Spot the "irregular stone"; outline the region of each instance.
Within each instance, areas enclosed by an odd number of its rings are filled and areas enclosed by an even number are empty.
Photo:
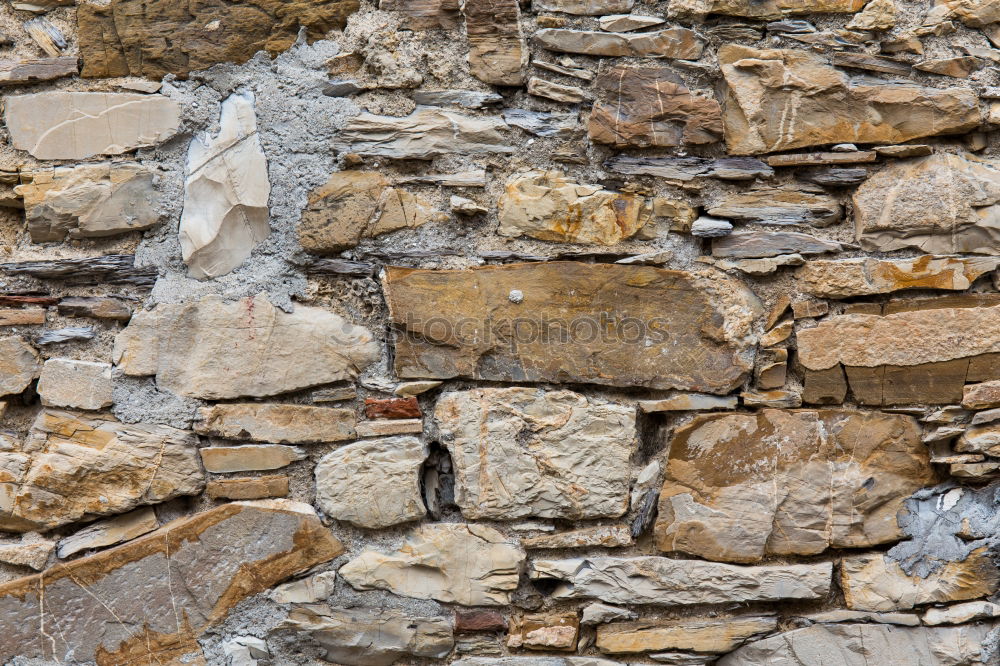
[[[755,231],[735,233],[712,240],[712,256],[722,258],[743,259],[772,257],[788,254],[809,255],[840,251],[841,247],[839,243],[796,232],[774,232]]]
[[[481,188],[486,186],[486,170],[476,170],[446,174],[436,173],[429,173],[410,176],[400,176],[396,182],[402,184],[428,184],[449,187],[477,187]]]
[[[733,225],[727,220],[705,216],[701,216],[692,223],[690,231],[691,235],[700,238],[713,238],[727,235],[733,231]]]
[[[598,557],[558,560],[533,559],[529,575],[531,579],[556,581],[551,599],[599,599],[607,603],[628,604],[683,605],[750,601],[773,601],[781,599],[825,599],[831,583],[832,563],[754,566],[750,567],[693,560],[672,559],[663,557],[641,556],[632,558]]]
[[[791,306],[794,319],[813,318],[819,317],[825,315],[829,312],[829,305],[826,301],[815,299],[800,298],[792,301]]]
[[[276,586],[267,596],[273,601],[280,604],[289,603],[313,603],[324,600],[336,591],[336,571],[327,571]]]
[[[426,446],[414,437],[395,437],[359,442],[339,448],[321,458],[315,468],[316,488],[316,502],[328,517],[366,528],[377,529],[422,518],[426,512],[422,499],[420,486],[422,467],[428,452]]]
[[[627,527],[621,526],[598,526],[577,529],[570,531],[521,539],[522,546],[526,549],[548,549],[601,547],[612,548],[629,546],[633,544],[633,539]]]
[[[971,74],[981,68],[983,65],[982,61],[975,57],[967,56],[962,57],[943,58],[933,59],[926,59],[918,62],[913,65],[914,69],[941,75],[950,76],[956,78],[966,78]]]
[[[597,76],[595,84],[599,100],[592,109],[588,127],[589,136],[595,142],[622,147],[678,146],[714,143],[722,139],[721,109],[715,99],[692,94],[677,74],[665,67],[638,66],[614,66]]]
[[[628,476],[622,473],[635,449],[634,409],[593,400],[569,391],[546,392],[527,388],[483,389],[442,394],[437,403],[435,417],[442,441],[448,447],[455,469],[455,501],[467,518],[507,520],[529,516],[575,519],[621,516],[628,508]]]
[[[250,255],[254,247],[270,235],[268,199],[270,192],[266,159],[258,136],[253,93],[248,91],[231,95],[222,102],[218,134],[211,136],[204,134],[192,138],[187,155],[184,205],[178,230],[183,259],[191,276],[199,279],[214,278],[230,272],[241,265]]]
[[[387,609],[354,608],[350,609],[334,608],[321,603],[292,607],[287,618],[277,626],[276,631],[295,631],[308,636],[324,650],[323,658],[327,661],[346,666],[388,666],[405,656],[436,659],[446,657],[451,651],[454,644],[451,625],[444,617],[414,617],[410,614]]]
[[[1000,406],[1000,381],[990,381],[977,384],[968,385],[963,388],[962,406],[968,409],[984,409]]]
[[[955,443],[955,451],[961,453],[984,453],[995,457],[1000,451],[1000,424],[988,424],[986,425],[976,426],[965,429],[961,436]]]
[[[129,544],[48,569],[40,574],[18,579],[0,586],[0,609],[14,622],[0,639],[0,658],[7,660],[15,656],[64,663],[95,662],[100,666],[128,663],[180,663],[181,656],[201,652],[196,639],[210,626],[219,622],[243,599],[264,591],[287,577],[342,554],[343,546],[322,526],[310,506],[285,500],[268,501],[231,503],[175,521]],[[47,635],[38,626],[59,627],[63,630]]]
[[[903,158],[928,156],[934,152],[930,145],[916,144],[908,145],[876,146],[874,149],[879,157]]]
[[[846,27],[850,30],[873,31],[884,31],[892,29],[896,24],[896,9],[894,0],[872,0],[867,3],[862,11],[853,17]]]
[[[519,572],[524,560],[524,552],[505,541],[503,535],[492,528],[471,524],[440,523],[423,525],[410,531],[403,549],[387,554],[368,549],[340,568],[339,575],[357,590],[383,589],[404,596],[472,606],[507,605],[518,584]]]
[[[532,77],[528,80],[527,91],[529,94],[559,102],[574,104],[582,102],[589,97],[588,93],[579,87],[560,84],[536,77]]]
[[[627,666],[622,663],[601,658],[570,656],[565,657],[535,656],[527,657],[510,656],[497,658],[489,657],[470,657],[457,660],[450,666]]]
[[[740,397],[745,407],[764,407],[780,409],[792,409],[800,407],[802,403],[801,393],[795,390],[773,390],[769,391],[749,391],[740,393]]]
[[[651,220],[654,211],[646,198],[635,194],[609,191],[598,186],[577,183],[558,171],[531,171],[511,177],[498,203],[499,233],[505,236],[526,236],[549,241],[613,245],[632,236]]]
[[[27,84],[44,81],[49,81],[76,74],[78,70],[78,59],[74,56],[66,56],[58,55],[50,58],[9,60],[0,61],[0,86],[6,86]]]
[[[423,423],[422,419],[395,419],[391,420],[367,421],[359,422],[356,427],[358,438],[371,437],[379,437],[406,434],[419,434],[423,432]]]
[[[27,21],[23,25],[24,30],[41,49],[49,56],[54,58],[61,55],[68,45],[66,39],[60,30],[45,17],[38,17]]]
[[[978,100],[970,90],[959,88],[944,89],[926,88],[910,84],[854,82],[828,64],[823,57],[805,50],[761,50],[725,43],[718,51],[718,59],[726,84],[723,119],[728,150],[733,155],[747,155],[844,142],[873,143],[899,143],[920,137],[965,132],[978,126],[980,119]]]
[[[44,569],[50,556],[55,548],[55,542],[44,539],[38,534],[29,532],[22,535],[19,543],[13,544],[0,544],[0,562],[11,565],[28,567],[37,571]]]
[[[379,8],[386,11],[396,11],[405,15],[399,27],[411,30],[430,30],[437,29],[450,30],[455,29],[459,26],[460,6],[459,0],[380,0]]]
[[[1000,463],[992,462],[984,462],[980,463],[960,463],[950,464],[949,473],[952,477],[959,478],[973,479],[981,481],[996,478],[998,472],[1000,472]]]
[[[992,2],[988,0],[936,0],[932,15],[936,14],[937,18],[944,19],[952,17],[958,19],[966,25],[977,28],[984,28],[1000,21],[1000,9]]]
[[[978,620],[1000,617],[1000,605],[985,601],[974,601],[949,606],[942,608],[931,608],[926,611],[922,618],[924,624],[932,626],[947,624],[962,624]]]
[[[189,8],[180,7],[170,0],[112,0],[108,2],[81,1],[77,11],[78,37],[84,77],[143,76],[158,80],[168,73],[185,79],[191,71],[207,69],[218,63],[243,64],[261,49],[273,56],[288,49],[294,44],[300,29],[305,29],[308,43],[324,38],[329,30],[343,28],[348,17],[359,8],[359,0],[256,0],[238,5],[231,5],[219,0],[211,0]]]
[[[265,640],[249,636],[238,636],[227,641],[222,644],[223,653],[227,660],[227,664],[231,666],[265,666],[271,656]]]
[[[46,406],[65,407],[86,410],[98,410],[109,406],[113,403],[112,394],[112,368],[111,364],[75,360],[62,358],[50,358],[45,362],[40,375],[37,388],[42,404]]]
[[[882,613],[839,609],[805,615],[803,618],[815,623],[868,622],[909,626],[920,626],[920,617],[914,613]]]
[[[194,427],[195,432],[207,436],[284,444],[293,444],[342,441],[354,438],[355,415],[353,410],[274,403],[229,403],[200,408]]]
[[[538,60],[532,60],[532,66],[545,70],[550,71],[586,81],[590,82],[596,77],[596,73],[589,69],[577,66],[569,66]],[[559,59],[563,62],[569,61],[567,57]]]
[[[214,294],[197,301],[173,304],[160,303],[156,309],[137,312],[115,341],[114,362],[125,374],[134,376],[155,375],[158,387],[184,396],[211,399],[229,399],[244,396],[262,397],[355,378],[360,371],[379,356],[378,345],[368,330],[353,325],[332,312],[321,308],[298,306],[289,314],[271,305],[264,293],[235,302],[226,302]],[[288,363],[293,358],[310,358],[310,364]]]
[[[18,394],[25,390],[39,374],[42,366],[35,349],[20,337],[16,336],[1,336],[0,341],[0,396]]]
[[[204,488],[204,475],[197,457],[196,439],[190,433],[165,426],[120,423],[108,415],[88,415],[45,409],[39,413],[19,450],[0,452],[0,530],[15,531],[46,530],[83,519],[126,512],[139,506],[163,502],[180,496],[197,494]]]
[[[423,394],[436,388],[442,385],[442,381],[413,381],[409,382],[401,382],[394,390],[395,394],[403,396],[415,396]]]
[[[379,172],[349,170],[333,173],[327,183],[312,192],[298,228],[299,240],[303,248],[312,253],[329,254],[356,246],[364,238],[373,237],[401,229],[417,227],[438,218],[430,202],[401,188],[390,187],[387,179]]]
[[[741,192],[729,192],[721,194],[709,202],[707,210],[710,215],[747,222],[783,225],[807,224],[819,227],[827,226],[841,220],[841,206],[837,199],[831,196],[781,188],[762,188]]]
[[[817,13],[854,13],[863,7],[865,0],[817,0],[804,4],[799,0],[715,0],[670,0],[668,10],[670,16],[704,17],[707,13],[761,19],[779,19],[788,14]]]
[[[664,19],[657,17],[632,14],[613,14],[602,16],[598,19],[601,30],[609,32],[628,32],[644,28],[660,25],[664,23]]]
[[[495,85],[520,86],[524,79],[524,69],[528,61],[528,50],[520,25],[520,8],[517,0],[465,0],[462,6],[469,44],[468,62],[471,74],[483,82]]]
[[[676,411],[707,411],[716,409],[727,410],[735,409],[738,405],[737,396],[716,396],[700,394],[679,394],[662,400],[639,400],[638,405],[640,410],[645,413],[652,413]]]
[[[600,16],[607,14],[621,13],[630,11],[634,5],[634,0],[533,0],[532,7],[536,12],[545,11],[560,12],[577,15]]]
[[[981,664],[984,641],[992,627],[983,625],[955,628],[903,628],[874,624],[820,624],[787,632],[751,643],[720,659],[716,666],[757,666],[764,664],[795,666],[810,666],[817,663],[832,666],[881,666],[885,664],[896,666],[959,666]]]
[[[306,455],[305,451],[297,447],[269,444],[256,445],[231,446],[219,447],[206,447],[198,449],[207,472],[218,473],[272,470],[284,467],[295,461],[304,459]]]
[[[150,288],[155,283],[158,273],[155,267],[135,267],[134,255],[113,254],[96,257],[87,257],[76,259],[63,259],[39,261],[29,261],[0,264],[0,269],[11,274],[29,275],[44,280],[60,280],[69,285],[129,285]]]
[[[131,540],[158,528],[159,524],[154,511],[150,506],[118,516],[98,521],[59,541],[57,553],[58,557],[64,559],[85,550],[97,549]]]
[[[211,499],[250,500],[285,497],[289,494],[289,477],[281,475],[263,475],[265,476],[254,477],[223,479],[215,479],[208,482],[205,493]]]
[[[876,151],[851,151],[849,152],[817,152],[774,155],[767,157],[767,163],[773,167],[782,167],[843,164],[867,163],[876,162]]]
[[[535,136],[553,137],[566,139],[572,137],[578,128],[577,113],[555,113],[539,112],[520,109],[504,109],[503,118],[507,124],[521,129]]]
[[[456,609],[454,621],[455,632],[505,632],[508,627],[507,621],[499,611],[491,610],[472,610]]]
[[[594,625],[617,621],[627,621],[636,619],[639,616],[634,612],[627,609],[600,603],[594,601],[583,608],[581,618],[581,624],[586,625]]]
[[[547,28],[534,33],[533,40],[540,46],[551,51],[599,56],[661,57],[696,60],[701,57],[704,47],[704,42],[693,30],[678,27],[655,32],[639,33],[610,33],[606,32]]]
[[[714,273],[688,273],[641,266],[553,262],[492,266],[463,270],[418,270],[389,267],[385,279],[385,292],[392,322],[403,327],[395,343],[395,369],[399,378],[449,378],[462,376],[501,381],[584,382],[725,393],[740,385],[753,364],[749,355],[750,323],[760,307],[755,297],[737,282]],[[535,335],[520,345],[496,340],[492,332],[529,312],[548,328],[546,336]],[[646,339],[624,331],[605,341],[595,334],[599,314],[613,322],[624,316],[646,322]],[[477,334],[464,325],[460,338],[456,338],[457,321],[476,321]],[[523,293],[521,304],[508,300],[512,288]],[[663,312],[672,312],[663,329],[658,324]],[[433,331],[424,325],[434,318]],[[439,324],[450,321],[445,331]]]
[[[904,60],[882,56],[877,56],[860,53],[833,53],[832,65],[840,67],[859,69],[902,76],[909,76],[913,70],[911,64]]]
[[[848,609],[879,611],[905,610],[925,604],[974,599],[992,594],[1000,584],[1000,572],[983,549],[978,549],[963,561],[943,563],[941,567],[925,577],[905,573],[898,563],[878,552],[844,558],[840,568],[840,579]]]
[[[854,194],[857,236],[863,248],[870,251],[888,251],[907,248],[917,248],[925,252],[945,254],[969,252],[1000,255],[1000,171],[993,162],[968,154],[937,153],[917,160],[891,163],[870,177]]]
[[[45,330],[38,335],[34,337],[33,342],[39,346],[75,341],[86,340],[90,340],[94,338],[96,334],[96,330],[92,327],[65,327],[67,328]]]
[[[414,102],[418,105],[426,105],[435,106],[452,105],[470,109],[481,109],[502,104],[504,100],[500,94],[468,90],[416,90],[413,95]]]
[[[422,414],[418,403],[415,397],[407,398],[393,398],[387,399],[365,398],[365,416],[370,419],[405,419],[420,418]]]
[[[722,270],[738,270],[749,275],[762,276],[775,274],[780,268],[788,266],[802,266],[806,261],[800,254],[787,254],[774,257],[751,259],[733,260],[735,261],[705,259],[706,263],[710,262]]]
[[[367,156],[379,156],[397,159],[428,159],[449,154],[470,155],[515,152],[500,132],[507,127],[501,120],[491,117],[473,117],[451,112],[435,107],[420,107],[408,116],[401,117],[385,116],[363,113],[350,119],[340,131],[333,147],[336,151]]]
[[[154,185],[155,171],[136,163],[100,163],[32,170],[25,175],[31,180],[14,188],[15,192],[23,198],[28,229],[34,243],[63,241],[67,236],[72,239],[102,237],[147,229],[159,223],[162,218],[162,200]]]
[[[813,260],[796,272],[796,279],[799,289],[817,296],[831,298],[846,298],[865,295],[882,294],[908,289],[945,289],[958,291],[968,289],[979,276],[998,267],[1000,260],[988,258],[936,257],[929,254],[912,259],[888,260],[869,258],[830,261]]]
[[[4,118],[13,146],[41,160],[81,160],[97,155],[117,155],[142,147],[154,146],[170,138],[179,130],[180,110],[177,102],[164,96],[126,93],[50,91],[38,93],[3,97]]]
[[[725,653],[733,650],[749,638],[774,631],[777,627],[777,619],[773,617],[756,617],[748,616],[725,619],[688,619],[676,621],[651,621],[607,624],[597,627],[596,646],[601,652],[613,654],[633,654],[661,650],[690,650],[702,653]]]
[[[473,216],[481,214],[485,214],[489,212],[488,208],[479,204],[474,200],[463,197],[452,195],[449,200],[449,206],[452,212],[464,216]]]
[[[575,651],[579,632],[579,621],[575,612],[566,614],[523,616],[514,618],[510,626],[507,638],[507,648],[523,648],[531,650]]]
[[[6,309],[0,309],[0,326],[19,326],[42,325],[46,324],[46,311],[42,308],[36,308],[22,309],[16,308]]]
[[[605,168],[614,172],[629,175],[651,175],[681,182],[692,182],[704,177],[738,181],[752,180],[759,177],[769,178],[774,175],[773,169],[762,161],[752,158],[724,158],[714,159],[695,157],[638,157],[626,155],[617,155],[603,163]]]

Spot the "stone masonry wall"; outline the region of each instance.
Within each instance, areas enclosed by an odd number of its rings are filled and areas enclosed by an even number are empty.
[[[0,664],[576,666],[971,666],[1000,663],[1000,3],[980,0],[10,0],[0,10]]]

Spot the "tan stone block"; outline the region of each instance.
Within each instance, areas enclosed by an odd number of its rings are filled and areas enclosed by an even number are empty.
[[[283,444],[294,444],[344,441],[355,437],[355,415],[354,410],[279,403],[225,403],[200,408],[194,426],[195,432],[207,436]]]
[[[265,475],[267,476],[224,479],[214,479],[208,482],[206,489],[206,496],[215,499],[242,500],[251,500],[282,497],[287,497],[289,490],[289,477],[281,475]]]
[[[631,654],[667,650],[689,650],[701,653],[722,653],[731,651],[749,638],[774,631],[777,627],[777,619],[773,617],[738,617],[726,619],[710,619],[702,620],[695,618],[676,621],[649,621],[630,623],[615,623],[598,626],[596,644],[600,652],[614,654]]]
[[[37,387],[42,404],[46,406],[64,407],[88,410],[98,410],[112,405],[112,368],[110,364],[59,358],[49,358],[43,366]]]
[[[222,473],[252,471],[261,471],[279,469],[306,457],[305,451],[299,448],[281,445],[253,445],[218,447],[207,447],[199,449],[206,471],[214,473]]]

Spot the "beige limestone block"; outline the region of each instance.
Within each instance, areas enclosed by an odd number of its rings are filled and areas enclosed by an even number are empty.
[[[200,135],[191,140],[187,156],[184,206],[178,231],[183,258],[191,276],[199,279],[214,278],[230,272],[240,266],[250,255],[254,247],[270,235],[268,199],[270,191],[266,158],[258,135],[253,92],[241,92],[229,96],[221,105],[220,130],[216,136]]]
[[[522,539],[522,546],[527,549],[549,549],[602,547],[611,548],[632,546],[633,540],[629,528],[625,526],[594,526]]]
[[[331,408],[277,403],[227,403],[200,408],[194,427],[195,432],[208,436],[230,439],[242,439],[280,444],[296,444],[320,442],[336,442],[354,438],[355,412],[350,409]]]
[[[962,407],[969,409],[986,409],[1000,406],[1000,380],[995,380],[980,383],[967,385],[963,388]]]
[[[981,257],[956,257],[926,255],[910,259],[888,259],[866,258],[839,260],[812,260],[796,271],[795,278],[799,289],[807,293],[824,298],[848,298],[857,296],[883,294],[910,289],[939,289],[961,291],[969,288],[977,278],[987,272],[995,270],[1000,264],[1000,259]]]
[[[337,573],[333,571],[327,571],[285,583],[274,588],[267,596],[276,603],[313,603],[324,600],[335,591]]]
[[[1000,617],[1000,605],[985,601],[972,601],[939,608],[929,608],[922,617],[923,623],[930,626],[962,624],[983,619],[990,619]]]
[[[400,550],[388,554],[368,549],[339,569],[339,575],[357,590],[383,589],[404,596],[472,606],[509,604],[512,592],[518,587],[519,572],[524,561],[524,552],[507,542],[501,533],[486,526],[470,524],[440,523],[419,526],[410,531],[406,543]]]
[[[43,405],[48,406],[73,408],[85,410],[98,410],[112,405],[112,368],[111,364],[50,357],[44,364],[38,382],[37,389]]]
[[[365,528],[378,529],[421,518],[426,514],[421,492],[421,469],[427,454],[427,447],[415,437],[395,437],[358,442],[336,449],[321,458],[315,468],[316,490],[316,502],[327,516]]]
[[[40,412],[19,450],[0,452],[0,530],[15,531],[46,530],[83,519],[129,511],[139,506],[163,502],[178,496],[198,494],[204,488],[204,473],[198,461],[196,440],[190,433],[165,426],[121,423],[106,414],[85,414],[47,409]]]
[[[34,348],[19,336],[0,336],[0,396],[18,394],[22,392],[39,374],[42,366],[37,353]]]
[[[206,470],[213,473],[222,473],[252,471],[263,471],[281,468],[306,457],[305,450],[295,447],[272,444],[231,446],[223,447],[206,447],[199,449],[202,460]]]
[[[15,148],[28,151],[33,157],[44,160],[53,159],[80,160],[97,155],[116,155],[142,147],[154,146],[173,136],[179,129],[180,111],[178,103],[164,96],[126,93],[50,91],[39,93],[4,97],[4,120]]]
[[[121,515],[94,522],[85,528],[62,539],[58,543],[57,555],[61,558],[67,558],[81,551],[106,547],[131,540],[158,528],[159,524],[154,511],[150,506]]]
[[[605,402],[568,391],[547,391],[529,388],[486,388],[442,394],[437,403],[435,418],[442,442],[449,448],[455,470],[455,500],[466,518],[506,520],[527,517],[578,519],[621,516],[628,508],[629,462],[636,446],[635,409]]]
[[[115,341],[114,361],[127,376],[156,375],[158,387],[186,396],[210,399],[227,399],[245,396],[262,397],[355,378],[360,371],[378,357],[378,346],[370,332],[323,308],[298,306],[289,314],[273,306],[263,293],[231,303],[213,294],[195,302],[158,305],[156,309],[137,312]]]
[[[56,543],[43,537],[36,533],[30,532],[21,535],[20,543],[10,543],[0,544],[0,562],[17,566],[25,566],[40,572],[44,569],[50,556],[55,549]]]
[[[649,621],[605,624],[597,628],[596,646],[602,653],[617,654],[632,654],[665,650],[689,650],[701,653],[722,653],[731,651],[749,638],[774,631],[778,625],[775,617],[748,617],[721,619],[702,619],[694,618],[676,621]]]

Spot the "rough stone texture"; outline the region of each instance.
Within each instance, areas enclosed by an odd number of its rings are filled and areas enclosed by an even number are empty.
[[[671,15],[701,17],[709,13],[760,19],[779,19],[786,15],[809,13],[841,13],[856,12],[864,6],[866,0],[819,0],[806,3],[798,0],[670,0],[668,10]]]
[[[316,502],[327,516],[365,528],[378,529],[422,518],[426,511],[421,495],[420,474],[427,452],[427,447],[414,437],[395,437],[360,442],[342,447],[324,456],[316,465]]]
[[[232,503],[172,523],[129,544],[0,585],[0,609],[12,622],[0,639],[0,658],[19,656],[60,661],[94,661],[100,666],[125,663],[164,663],[201,650],[196,640],[206,628],[219,622],[242,599],[265,590],[289,576],[340,555],[344,548],[319,522],[310,506],[281,499],[250,503]],[[40,631],[39,627],[60,627],[53,633]],[[240,558],[228,557],[229,552],[240,552]]]
[[[594,31],[555,29],[543,29],[536,32],[533,37],[534,41],[543,48],[559,52],[584,54],[594,56],[607,56],[660,57],[697,60],[703,53],[704,43],[693,30],[678,27],[660,31],[643,33],[611,33]]]
[[[447,446],[455,468],[455,501],[468,519],[512,519],[530,516],[549,518],[579,519],[621,516],[628,507],[628,476],[622,473],[635,450],[635,408],[598,402],[569,391],[545,391],[527,388],[483,389],[443,394],[438,401],[434,417],[443,443]]]
[[[127,375],[155,375],[159,386],[184,396],[216,399],[271,395],[353,378],[376,357],[376,346],[369,332],[326,310],[299,306],[291,314],[279,310],[262,293],[255,298],[229,303],[214,295],[198,301],[175,304],[161,304],[155,309],[136,313],[126,329],[115,340],[114,362]],[[294,358],[311,358],[308,364],[293,363]]]
[[[83,551],[114,545],[130,540],[157,529],[159,524],[153,509],[147,506],[116,517],[96,521],[85,528],[59,541],[57,553],[60,558],[64,559]]]
[[[395,369],[400,378],[447,378],[460,376],[503,381],[577,381],[624,386],[644,386],[725,393],[741,383],[750,366],[747,351],[751,339],[750,321],[759,308],[754,296],[737,283],[717,275],[671,271],[641,266],[555,262],[543,264],[518,264],[466,270],[435,271],[392,268],[387,271],[385,287],[392,322],[405,327],[395,344]],[[520,344],[494,337],[497,329],[527,315],[538,317],[534,327],[541,327],[542,315],[548,315],[549,336],[533,335]],[[624,329],[604,341],[596,334],[602,314],[610,322],[628,316],[646,322],[642,338]],[[471,318],[481,333],[471,342],[468,330],[457,331],[457,322]],[[523,293],[523,303],[509,302],[512,288]],[[451,323],[446,327],[425,325],[433,318]],[[669,322],[661,318],[664,311],[672,312]]]
[[[601,652],[612,654],[630,654],[664,650],[690,650],[702,653],[722,653],[731,651],[749,638],[775,631],[778,622],[772,617],[744,617],[725,620],[687,620],[664,622],[643,622],[606,624],[597,628],[596,645]]]
[[[21,535],[20,543],[0,544],[0,562],[17,566],[25,566],[38,571],[45,569],[47,563],[55,548],[55,542],[45,539],[38,534],[29,532]]]
[[[268,202],[270,191],[266,159],[258,136],[253,94],[248,91],[231,95],[221,104],[220,131],[214,136],[196,136],[190,143],[187,156],[184,207],[180,222],[179,235],[183,260],[188,265],[191,276],[199,279],[219,277],[233,270],[247,259],[255,246],[270,235]]]
[[[882,260],[873,258],[836,260],[813,260],[796,271],[796,279],[800,289],[815,296],[827,298],[842,298],[889,293],[909,289],[937,289],[958,291],[967,290],[978,277],[1000,266],[1000,260],[989,258],[936,257],[931,255],[925,255],[912,259]]]
[[[676,431],[672,439],[656,527],[657,545],[663,551],[679,551],[716,561],[755,562],[768,555],[817,554],[829,547],[866,547],[900,539],[904,535],[895,518],[907,496],[936,480],[915,419],[899,415],[825,410],[790,412],[766,409],[754,414],[705,415]]]
[[[727,44],[718,49],[719,64],[726,83],[723,117],[727,146],[732,155],[747,155],[842,142],[899,143],[920,137],[968,131],[980,123],[980,114],[977,99],[969,90],[960,88],[940,89],[901,84],[853,83],[844,74],[828,65],[823,57],[804,50],[760,49]]]
[[[213,499],[250,500],[285,497],[289,495],[289,477],[281,475],[263,475],[265,476],[223,479],[214,479],[208,482],[205,492],[206,496]]]
[[[414,30],[453,29],[458,26],[458,20],[460,4],[459,0],[380,0],[378,8],[388,11],[402,12],[406,15],[401,27]]]
[[[97,238],[147,229],[161,222],[162,214],[159,208],[162,202],[155,186],[156,174],[151,168],[134,163],[101,163],[33,170],[30,174],[30,182],[16,186],[15,192],[23,198],[28,228],[33,242],[61,241],[66,238]]]
[[[117,155],[145,146],[153,146],[173,136],[178,130],[180,111],[177,102],[161,95],[145,95],[128,93],[76,92],[53,91],[24,95],[4,96],[4,119],[13,145],[39,159],[81,160],[97,155]]]
[[[41,371],[37,387],[43,406],[65,407],[86,410],[98,410],[112,405],[112,368],[110,364],[59,358],[51,358],[45,362]]]
[[[527,549],[550,549],[603,547],[612,548],[629,546],[633,544],[633,539],[628,528],[621,526],[600,526],[596,527],[588,527],[562,532],[534,537],[525,538],[521,540],[522,546]]]
[[[819,227],[827,226],[841,220],[841,208],[839,202],[831,196],[789,189],[775,188],[761,188],[756,190],[728,193],[713,199],[707,208],[708,214],[735,220],[765,224],[787,225],[806,224]]]
[[[507,604],[518,584],[519,573],[524,560],[524,552],[505,541],[501,533],[489,527],[471,524],[428,524],[411,530],[403,549],[390,553],[366,550],[339,569],[339,575],[357,590],[384,589],[403,596],[474,606]]]
[[[274,55],[291,47],[303,27],[310,41],[321,38],[331,29],[343,27],[349,15],[359,8],[359,0],[252,0],[234,6],[220,0],[211,0],[188,7],[178,5],[170,0],[112,0],[106,3],[85,0],[80,2],[77,16],[84,77],[144,76],[158,80],[167,73],[183,77],[192,71],[205,69],[217,63],[229,62],[242,63],[250,59],[257,51],[264,50]]]
[[[18,336],[0,336],[0,395],[10,395],[20,393],[39,375],[42,365],[34,348]]]
[[[194,427],[195,432],[203,435],[238,440],[246,440],[284,444],[295,444],[319,442],[333,442],[351,439],[355,436],[355,416],[353,410],[274,403],[236,403],[232,404],[218,404],[200,409]]]
[[[265,445],[252,445],[200,448],[199,452],[206,470],[215,473],[258,471],[279,469],[305,457],[305,451],[299,448],[281,445],[263,444]]]
[[[0,452],[0,529],[19,532],[49,529],[83,519],[125,512],[142,505],[163,502],[178,496],[198,494],[204,487],[204,474],[198,460],[195,438],[186,432],[164,426],[120,423],[108,415],[90,415],[44,409],[36,419],[26,439],[17,450]]]
[[[463,9],[469,46],[468,62],[471,75],[488,84],[511,86],[522,85],[524,78],[524,70],[528,60],[528,49],[521,30],[519,4],[517,0],[464,0]]]

